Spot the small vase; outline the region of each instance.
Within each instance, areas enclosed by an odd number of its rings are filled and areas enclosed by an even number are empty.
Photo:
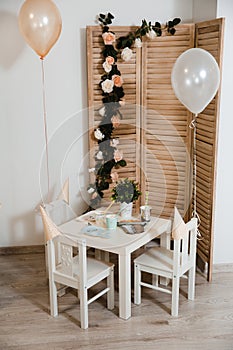
[[[130,219],[132,216],[132,212],[133,204],[132,202],[128,203],[124,202],[120,204],[120,214],[122,219]]]

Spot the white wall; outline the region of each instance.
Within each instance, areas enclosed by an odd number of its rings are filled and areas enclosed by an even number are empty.
[[[233,142],[232,131],[233,133],[232,100],[232,93],[233,71],[232,61],[233,45],[232,35],[233,31],[233,2],[230,0],[218,0],[217,9],[217,17],[225,17],[224,53],[223,66],[221,97],[220,119],[219,132],[218,162],[217,167],[217,193],[216,204],[215,227],[214,256],[214,263],[226,263],[233,262],[233,230],[231,223],[233,208],[233,164],[232,160]]]
[[[42,166],[41,183],[39,183],[39,177],[41,170],[40,161],[44,146],[41,70],[41,62],[33,50],[25,43],[18,30],[17,21],[18,13],[24,0],[0,0],[0,145],[1,161],[0,202],[4,203],[0,211],[0,246],[36,245],[43,243],[43,237],[40,217],[33,211],[41,201],[41,190],[45,200],[47,191],[46,184],[46,174]],[[81,2],[76,0],[55,0],[62,17],[63,27],[61,35],[58,41],[45,59],[46,97],[48,132],[50,139],[49,151],[50,177],[52,198],[55,198],[60,189],[62,181],[71,173],[73,181],[72,190],[72,203],[79,213],[87,206],[80,197],[80,187],[85,189],[87,182],[87,167],[83,163],[88,147],[85,135],[87,128],[87,115],[86,111],[87,99],[85,29],[86,25],[94,25],[96,16],[101,12],[112,12],[115,16],[114,25],[122,25],[141,24],[142,19],[165,21],[180,16],[185,23],[192,19],[192,1],[180,0],[168,0],[164,2],[157,0],[149,0],[145,3],[141,2],[119,0],[114,2],[105,0]]]
[[[163,21],[178,16],[185,22],[191,21],[193,16],[197,21],[213,18],[216,10],[216,0],[204,0],[168,0],[164,2],[157,0],[148,0],[146,5],[142,2],[136,5],[134,0],[125,1],[121,0],[110,4],[107,0],[89,3],[72,0],[57,0],[56,3],[60,10],[63,23],[62,33],[58,41],[45,60],[48,130],[50,138],[50,165],[51,187],[54,199],[58,192],[61,184],[68,174],[73,174],[72,202],[78,213],[86,206],[79,197],[80,187],[85,188],[87,176],[86,166],[82,162],[88,149],[86,133],[87,127],[87,97],[85,35],[85,26],[94,24],[95,17],[98,13],[110,11],[115,15],[114,25],[140,24],[142,18]],[[0,5],[0,155],[0,169],[1,173],[0,190],[0,202],[4,203],[0,211],[0,246],[11,246],[41,244],[43,240],[40,218],[35,214],[34,209],[41,201],[40,188],[46,195],[46,175],[42,172],[42,187],[39,182],[40,161],[44,145],[43,117],[40,60],[31,48],[27,46],[18,31],[17,16],[23,0],[1,0]],[[217,17],[226,17],[225,43],[220,122],[216,212],[216,222],[214,252],[214,263],[233,262],[232,248],[233,244],[233,236],[230,223],[233,193],[232,179],[233,175],[233,168],[230,162],[233,139],[231,135],[233,128],[233,119],[231,115],[231,83],[233,79],[233,70],[231,60],[233,46],[231,38],[233,30],[233,4],[231,0],[218,0]]]
[[[199,22],[212,19],[216,17],[216,14],[217,0],[193,0],[193,22]]]
[[[215,213],[214,244],[214,252],[213,261],[215,264],[226,263],[233,263],[233,254],[232,250],[233,244],[233,230],[230,223],[233,207],[232,201],[233,195],[233,166],[231,161],[232,157],[233,143],[232,131],[233,129],[233,120],[231,111],[232,107],[232,89],[233,73],[232,60],[233,44],[232,40],[233,26],[233,2],[230,0],[194,0],[193,5],[193,17],[195,22],[210,19],[215,17],[225,17],[224,45],[223,66],[221,89],[221,97],[219,125],[219,138],[218,147],[217,170],[216,202]]]

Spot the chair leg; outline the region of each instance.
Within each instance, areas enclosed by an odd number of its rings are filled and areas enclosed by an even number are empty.
[[[194,300],[195,294],[195,266],[191,268],[188,273],[188,299],[190,300]]]
[[[136,263],[134,266],[134,303],[138,305],[141,304],[141,275],[141,271],[138,265]]]
[[[107,277],[107,285],[110,289],[107,294],[107,306],[109,310],[110,310],[114,309],[114,270],[115,269],[111,268],[110,276]]]
[[[172,282],[172,300],[171,315],[174,316],[178,316],[179,298],[179,286],[180,278],[178,277],[173,277]]]
[[[87,289],[85,286],[83,290],[80,290],[80,312],[81,328],[83,329],[87,329],[88,327],[88,294]]]
[[[57,293],[57,287],[55,282],[54,281],[53,277],[50,277],[49,281],[50,297],[50,312],[53,317],[56,317],[58,314],[58,310]]]

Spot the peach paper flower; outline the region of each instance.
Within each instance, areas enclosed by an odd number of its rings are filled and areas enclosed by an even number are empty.
[[[119,116],[115,116],[117,115],[113,116],[112,115],[111,121],[113,125],[114,128],[118,128],[120,125],[120,120]]]
[[[110,174],[112,181],[113,182],[117,182],[119,177],[117,172],[114,172]]]
[[[106,45],[112,45],[115,41],[115,35],[111,32],[106,32],[102,34],[102,37],[104,41],[105,46]]]
[[[113,57],[111,56],[107,56],[106,58],[106,62],[111,65],[113,65],[115,61]]]
[[[113,75],[112,78],[113,81],[115,86],[117,87],[121,87],[123,83],[123,80],[121,76],[119,75]]]

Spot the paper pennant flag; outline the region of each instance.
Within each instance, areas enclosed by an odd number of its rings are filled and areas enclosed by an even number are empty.
[[[185,223],[178,210],[176,206],[174,209],[174,217],[172,231],[172,238],[177,240],[178,239],[182,239],[186,237],[187,233],[187,229]]]
[[[40,210],[43,224],[44,228],[45,238],[46,238],[46,242],[56,236],[61,234],[58,228],[55,224],[50,218],[42,206],[40,206]]]

